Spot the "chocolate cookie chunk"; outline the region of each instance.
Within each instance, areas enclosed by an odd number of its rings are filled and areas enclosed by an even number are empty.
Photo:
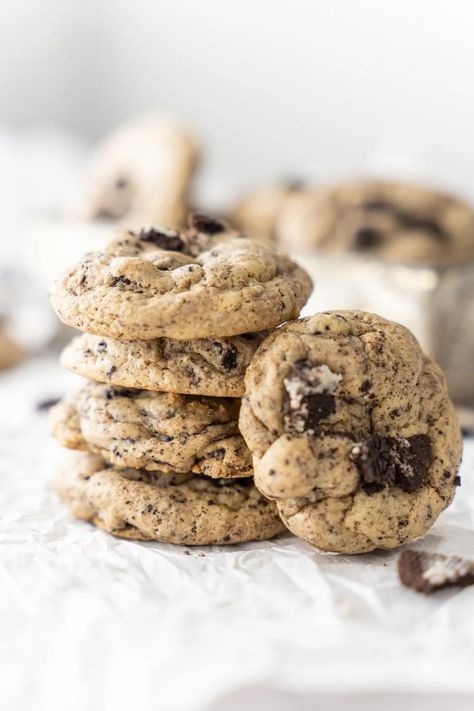
[[[51,299],[57,314],[66,324],[92,334],[124,340],[148,340],[163,337],[182,339],[218,338],[265,330],[297,316],[313,288],[309,276],[286,255],[245,238],[228,228],[218,231],[208,225],[214,221],[199,216],[186,231],[175,233],[164,232],[170,241],[155,239],[143,239],[143,233],[123,233],[102,252],[89,253],[54,285]]]
[[[256,349],[263,340],[265,334],[255,334],[225,338],[181,340],[163,338],[145,341],[120,341],[85,334],[74,339],[63,352],[61,362],[67,368],[89,379],[123,386],[178,393],[222,397],[241,397],[244,392],[244,378],[245,372]]]
[[[116,466],[142,468],[152,471],[197,473],[216,478],[251,476],[253,472],[250,453],[239,432],[237,422],[241,400],[226,398],[211,398],[155,392],[89,383],[76,394],[72,395],[53,409],[50,415],[53,433],[62,445],[74,449],[88,450],[101,455],[105,461]]]
[[[398,560],[398,569],[400,580],[404,585],[417,591],[427,594],[450,587],[458,586],[462,587],[474,584],[474,561],[465,559],[452,555],[448,556],[439,554],[407,549],[401,553]]]
[[[87,521],[116,536],[137,540],[149,540],[186,545],[232,544],[246,541],[270,539],[284,530],[275,505],[260,494],[250,479],[224,481],[188,474],[155,475],[149,471],[109,467],[96,455],[79,454],[58,481],[56,487],[59,494],[69,505],[74,516]]]
[[[448,396],[444,378],[439,368],[423,354],[416,340],[407,329],[373,314],[354,311],[335,311],[320,314],[286,324],[269,336],[258,349],[246,373],[246,391],[240,415],[240,429],[253,455],[256,485],[266,495],[275,500],[283,520],[292,532],[321,549],[335,552],[358,553],[380,548],[392,548],[421,535],[429,529],[438,515],[452,500],[458,480],[457,475],[462,446],[456,415]]]

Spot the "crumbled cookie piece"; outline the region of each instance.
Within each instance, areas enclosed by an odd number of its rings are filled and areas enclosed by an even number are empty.
[[[401,582],[406,586],[420,592],[427,594],[453,586],[463,587],[474,584],[474,561],[451,555],[447,555],[407,549],[400,554],[398,561],[398,571]]]

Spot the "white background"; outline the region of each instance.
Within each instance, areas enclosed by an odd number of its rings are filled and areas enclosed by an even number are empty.
[[[119,541],[71,518],[49,486],[62,452],[49,436],[44,416],[33,410],[37,399],[63,394],[68,378],[54,358],[32,361],[1,377],[0,426],[0,708],[10,711],[230,711],[274,709],[350,711],[467,709],[473,707],[474,589],[450,590],[428,599],[399,587],[394,553],[378,553],[356,558],[324,556],[288,536],[276,542],[207,550],[186,557],[174,547]],[[85,154],[72,135],[91,143],[126,118],[154,107],[172,110],[188,121],[205,143],[204,182],[243,186],[279,176],[302,175],[321,180],[364,172],[388,172],[420,177],[474,196],[473,126],[474,2],[459,0],[127,0],[0,0],[0,145],[1,257],[13,254],[16,267],[25,223],[41,209],[63,206],[74,190]],[[474,547],[474,443],[467,440],[462,487],[454,504],[418,546],[470,556]],[[49,265],[59,258],[46,229],[38,242]],[[46,313],[35,318],[42,336],[47,335],[46,298],[38,304]]]
[[[438,184],[474,194],[473,147],[471,138],[474,124],[473,70],[474,4],[468,0],[79,0],[2,0],[0,4],[0,122],[9,125],[61,125],[94,140],[123,119],[155,106],[172,109],[190,122],[206,143],[207,172],[214,178],[232,176],[236,184],[246,184],[277,175],[303,175],[322,179],[375,170],[418,175]]]

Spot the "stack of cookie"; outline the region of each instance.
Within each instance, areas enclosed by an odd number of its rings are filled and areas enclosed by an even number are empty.
[[[237,426],[246,368],[267,330],[297,316],[313,287],[307,274],[284,254],[245,238],[214,219],[194,215],[184,232],[150,229],[120,234],[103,252],[89,253],[55,284],[51,300],[62,322],[85,332],[64,350],[62,364],[89,380],[80,391],[65,398],[51,413],[53,432],[62,446],[83,451],[58,482],[58,491],[76,516],[121,537],[193,545],[230,543],[270,538],[284,529],[275,504],[264,497],[253,485],[252,458]]]

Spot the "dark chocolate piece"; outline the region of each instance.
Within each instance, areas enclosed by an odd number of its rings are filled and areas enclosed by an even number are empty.
[[[382,490],[387,486],[396,486],[407,492],[412,493],[419,490],[424,484],[427,471],[431,463],[432,457],[431,441],[428,435],[420,434],[408,438],[374,435],[362,443],[356,445],[352,448],[351,456],[358,470],[362,480],[361,488],[368,494],[372,494]]]
[[[232,370],[236,368],[237,364],[237,351],[234,347],[227,349],[224,353],[223,357],[222,362],[223,367],[227,370]]]
[[[355,232],[353,239],[353,245],[355,249],[362,251],[373,249],[381,244],[383,237],[382,233],[377,229],[370,227],[362,227]]]
[[[159,248],[168,251],[172,251],[183,252],[185,248],[185,242],[177,232],[173,233],[169,233],[158,230],[154,228],[140,230],[138,237],[142,241],[152,243]]]
[[[199,232],[209,235],[213,235],[225,231],[225,225],[221,222],[215,219],[202,214],[193,214],[191,217],[191,226]]]

